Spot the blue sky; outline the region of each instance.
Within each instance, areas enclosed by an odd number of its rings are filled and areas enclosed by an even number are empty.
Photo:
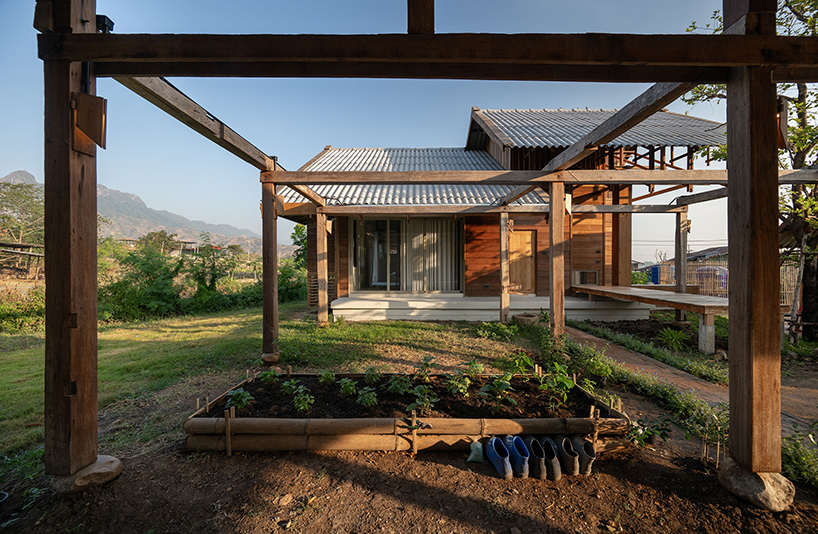
[[[296,169],[329,144],[341,147],[447,147],[464,145],[470,108],[620,108],[648,87],[643,84],[589,84],[549,82],[487,82],[459,81],[295,79],[210,79],[176,78],[171,82],[288,169]],[[98,151],[98,180],[103,186],[139,195],[149,206],[213,223],[224,223],[260,232],[258,171],[192,131],[112,80],[99,79],[98,94],[108,99],[108,149]],[[118,33],[406,33],[406,0],[325,1],[175,0],[97,0],[97,12],[111,17]],[[437,0],[436,32],[555,33],[613,32],[630,33],[681,33],[693,19],[704,23],[721,4],[720,0],[661,1],[651,0],[578,0],[556,2],[540,0]],[[0,19],[5,22],[0,38],[0,61],[4,74],[0,112],[4,126],[0,131],[0,176],[25,169],[43,181],[42,65],[36,54],[36,32],[32,26],[34,1],[0,0]],[[634,218],[634,259],[653,260],[656,250],[672,253],[674,215],[639,215]],[[691,208],[693,250],[726,243],[726,202],[722,200]],[[699,105],[691,114],[723,122],[723,106]],[[290,225],[282,225],[279,242],[289,242]],[[689,109],[679,101],[669,108],[682,113]],[[672,196],[654,198],[656,203],[668,203]]]

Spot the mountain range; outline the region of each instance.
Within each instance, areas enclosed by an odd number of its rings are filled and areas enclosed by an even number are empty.
[[[246,251],[257,254],[261,252],[261,240],[259,235],[251,230],[238,228],[224,224],[213,224],[197,220],[190,220],[180,215],[163,210],[152,209],[137,195],[108,188],[98,183],[97,189],[98,199],[98,213],[111,222],[99,230],[102,237],[113,236],[120,238],[135,239],[150,232],[162,230],[176,234],[179,239],[189,241],[200,242],[202,232],[210,233],[213,243],[238,244]],[[40,185],[32,174],[25,171],[15,171],[0,179],[0,182]],[[280,245],[279,252],[280,256],[292,255],[291,245]]]

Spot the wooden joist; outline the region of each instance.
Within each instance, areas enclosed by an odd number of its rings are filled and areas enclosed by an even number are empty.
[[[300,209],[292,210],[291,208],[306,206],[303,204],[286,204],[283,215],[298,215],[320,213],[330,216],[345,216],[394,214],[422,216],[427,215],[464,215],[498,213],[549,213],[551,207],[547,204],[530,204],[510,206],[482,205],[377,205],[355,206],[327,206],[304,210]],[[645,213],[678,213],[687,211],[687,206],[663,205],[602,205],[580,204],[571,206],[571,212],[575,214],[591,214],[614,213],[624,214]]]
[[[118,82],[163,110],[178,120],[261,171],[274,170],[274,160],[212,115],[204,108],[191,99],[174,86],[162,78],[152,78],[119,76],[115,78]]]

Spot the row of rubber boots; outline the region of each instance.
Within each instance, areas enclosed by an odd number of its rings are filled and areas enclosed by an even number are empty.
[[[485,446],[487,457],[497,470],[501,478],[510,479],[514,476],[525,478],[529,477],[557,481],[564,475],[590,475],[592,465],[596,457],[593,444],[580,435],[566,436],[562,435],[544,436],[540,438],[532,436],[510,436],[492,437]]]

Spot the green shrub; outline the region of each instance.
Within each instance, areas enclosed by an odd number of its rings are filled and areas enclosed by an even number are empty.
[[[45,321],[45,292],[43,287],[33,289],[26,294],[21,294],[15,291],[8,291],[0,292],[0,331],[20,331],[35,330],[43,328]]]
[[[279,302],[283,303],[293,301],[306,300],[307,296],[307,272],[305,268],[297,266],[292,258],[283,258],[279,261],[278,272],[278,290]]]
[[[677,330],[665,327],[659,332],[659,339],[664,346],[669,349],[676,352],[680,352],[685,349],[685,345],[688,340],[688,334],[681,330]]]
[[[506,324],[495,322],[484,322],[476,329],[476,335],[479,337],[492,340],[509,342],[514,335],[518,335],[519,330],[516,324]]]
[[[632,277],[631,281],[632,285],[646,285],[650,283],[650,278],[648,274],[644,272],[638,271],[632,271]]]
[[[818,490],[818,437],[818,422],[813,422],[805,433],[798,429],[798,424],[793,424],[793,435],[782,437],[782,466],[783,474],[790,479],[808,484]]]

